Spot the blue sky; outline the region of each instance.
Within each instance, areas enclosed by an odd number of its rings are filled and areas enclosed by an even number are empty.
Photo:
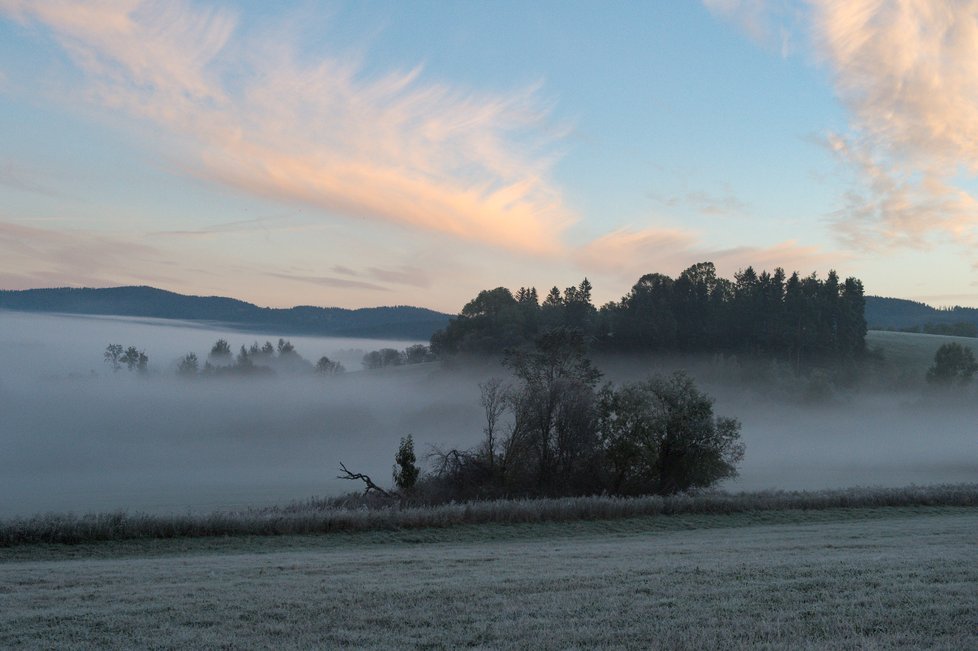
[[[978,34],[974,2],[935,2],[709,0],[705,2],[311,2],[295,3],[121,0],[88,2],[0,0],[0,287],[154,285],[186,293],[228,295],[272,306],[417,304],[454,312],[482,287],[567,286],[589,276],[598,302],[618,299],[643,272],[677,273],[692,263],[712,259],[727,276],[746,266],[859,276],[870,293],[948,304],[978,305],[974,172],[978,171]]]

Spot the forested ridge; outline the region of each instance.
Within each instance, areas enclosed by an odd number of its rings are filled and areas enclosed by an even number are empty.
[[[219,322],[245,330],[273,331],[284,334],[299,334],[375,338],[426,339],[448,321],[448,315],[424,308],[400,306],[349,309],[330,307],[300,306],[285,309],[262,307],[240,300],[214,296],[189,296],[151,287],[116,287],[112,288],[60,288],[17,290],[0,290],[0,308],[20,311],[145,317]]]
[[[541,301],[535,287],[520,287],[515,293],[504,287],[480,291],[445,328],[432,335],[431,346],[435,354],[476,353],[491,354],[529,345],[541,334],[561,327],[584,333],[593,350],[607,352],[739,353],[770,356],[799,362],[823,359],[851,359],[865,352],[865,300],[861,281],[851,276],[842,281],[834,270],[821,279],[814,273],[802,277],[797,271],[788,276],[782,268],[758,273],[751,266],[736,273],[732,280],[719,277],[712,262],[699,262],[673,278],[656,272],[642,276],[625,296],[598,308],[591,303],[592,286],[586,278],[578,285],[562,290],[554,286]]]

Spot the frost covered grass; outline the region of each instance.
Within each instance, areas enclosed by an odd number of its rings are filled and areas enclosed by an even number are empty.
[[[488,535],[463,542],[404,545],[383,544],[140,557],[0,563],[0,648],[533,648],[807,649],[906,648],[964,649],[978,647],[978,565],[974,561],[978,516],[974,508],[876,508],[877,518],[650,532],[630,529],[610,531],[603,522],[556,525],[521,525],[509,529],[549,527],[550,534],[534,539],[491,540]],[[679,515],[669,520],[728,519],[723,516]],[[504,529],[502,525],[477,525],[480,531]],[[828,511],[802,512],[818,518]]]
[[[896,488],[865,488],[801,492],[710,493],[664,497],[654,496],[631,498],[597,497],[521,500],[501,500],[427,506],[415,506],[355,497],[344,499],[314,499],[285,506],[199,514],[154,515],[141,513],[49,514],[0,521],[0,547],[36,544],[75,544],[105,541],[240,536],[273,536],[454,527],[459,525],[588,521],[687,514],[729,514],[770,511],[929,506],[978,507],[978,484]]]

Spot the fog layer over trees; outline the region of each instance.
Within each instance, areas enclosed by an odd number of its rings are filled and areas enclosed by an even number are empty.
[[[485,426],[479,384],[494,376],[509,379],[508,369],[486,362],[472,368],[423,363],[362,370],[364,356],[372,350],[404,350],[416,342],[291,337],[291,345],[312,366],[324,355],[345,365],[347,372],[244,377],[182,376],[176,371],[187,354],[194,351],[202,364],[217,339],[226,339],[233,351],[269,340],[278,342],[278,334],[237,333],[184,323],[126,319],[47,316],[0,312],[0,517],[46,511],[127,509],[157,511],[206,510],[273,503],[345,492],[355,487],[336,478],[340,461],[391,486],[394,457],[403,436],[412,435],[419,463],[425,467],[431,446],[465,449],[479,444]],[[716,399],[716,412],[739,419],[746,451],[738,477],[721,485],[728,489],[809,488],[970,481],[978,474],[974,400],[930,401],[916,388],[901,393],[863,390],[806,401],[804,390],[793,395],[770,369],[730,368],[709,357],[698,364],[683,363],[702,389]],[[645,381],[652,372],[666,374],[680,366],[633,357],[625,362],[594,358],[609,381]],[[117,343],[144,351],[148,358],[146,372],[113,371],[103,359],[107,344]]]

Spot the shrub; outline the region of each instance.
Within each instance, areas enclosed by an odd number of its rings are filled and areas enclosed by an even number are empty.
[[[954,384],[965,385],[971,382],[974,375],[978,370],[978,364],[971,349],[956,343],[943,344],[935,353],[934,364],[927,372],[926,378],[929,383],[940,386],[948,386]]]

